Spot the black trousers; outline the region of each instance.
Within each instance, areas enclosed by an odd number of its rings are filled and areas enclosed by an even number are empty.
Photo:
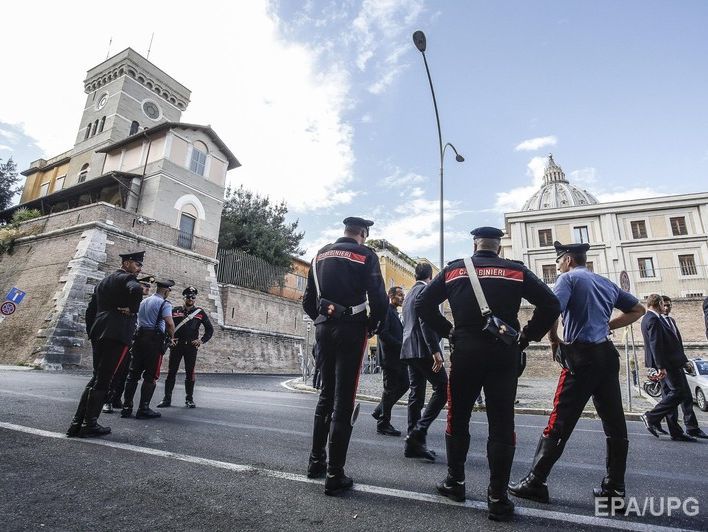
[[[165,383],[165,396],[171,397],[176,380],[176,376],[182,359],[184,360],[185,374],[185,387],[187,398],[191,400],[193,392],[195,380],[195,368],[198,348],[192,345],[190,341],[184,340],[179,340],[177,344],[170,349],[169,362],[169,368]]]
[[[132,348],[132,357],[129,371],[126,383],[124,402],[125,406],[133,406],[133,399],[138,383],[142,376],[144,389],[143,395],[149,399],[152,394],[152,390],[147,394],[147,388],[154,390],[155,384],[159,378],[163,355],[162,339],[161,335],[147,331],[136,335]]]
[[[560,376],[554,398],[553,409],[543,435],[566,444],[586,404],[591,397],[597,412],[602,422],[604,432],[608,438],[627,439],[627,431],[622,402],[619,380],[619,354],[612,342],[608,341],[600,344],[570,344],[568,351],[573,372],[563,368]],[[487,410],[494,399],[487,397]]]
[[[645,414],[648,421],[653,424],[658,424],[665,416],[667,419],[667,423],[671,436],[679,436],[684,432],[678,424],[678,416],[677,407],[686,401],[692,401],[692,397],[685,374],[682,367],[677,368],[671,368],[666,370],[666,377],[661,381],[662,389],[662,399],[653,409]]]
[[[418,359],[406,359],[410,384],[410,389],[408,401],[408,435],[415,429],[427,435],[428,428],[437,417],[447,401],[448,374],[443,366],[438,373],[432,372],[433,360],[432,356]],[[433,392],[423,413],[423,407],[425,403],[426,387],[428,382],[432,385]]]
[[[383,390],[381,401],[376,409],[381,411],[381,417],[379,421],[382,424],[390,424],[392,408],[396,403],[409,389],[409,378],[407,365],[400,361],[394,361],[382,366]]]
[[[315,412],[315,428],[313,432],[313,453],[319,453],[326,443],[329,433],[329,456],[328,471],[332,474],[342,473],[344,467],[352,428],[351,420],[355,403],[355,398],[362,362],[368,339],[366,323],[362,322],[319,323],[316,327],[316,337],[321,359],[322,386]],[[329,429],[322,430],[328,423]]]
[[[497,340],[456,334],[456,340],[451,356],[451,367],[449,381],[449,396],[446,434],[458,440],[466,440],[469,436],[469,423],[473,407],[482,388],[486,398],[486,411],[489,427],[489,441],[505,445],[515,445],[514,419],[514,402],[516,394],[518,374],[518,346],[509,346]]]
[[[124,391],[127,378],[132,357],[132,349],[129,349],[126,354],[121,360],[118,365],[111,381],[108,393],[104,402],[116,403],[117,405],[120,401]]]
[[[681,381],[681,386],[685,389],[684,394],[684,398],[680,405],[683,414],[683,418],[686,430],[697,430],[699,427],[697,418],[693,408],[693,395],[685,375],[682,369],[681,374],[678,376]],[[674,409],[671,413],[666,416],[668,426],[672,435],[682,432],[680,425],[678,423],[678,409]],[[662,399],[669,393],[670,389],[664,378],[661,382]]]

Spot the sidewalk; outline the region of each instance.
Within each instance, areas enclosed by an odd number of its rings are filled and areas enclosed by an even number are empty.
[[[526,378],[522,377],[519,382],[517,390],[517,398],[518,402],[515,408],[516,414],[526,414],[547,415],[551,414],[553,399],[557,384],[557,380],[534,378]],[[382,376],[380,372],[376,374],[361,374],[357,396],[358,400],[377,402],[381,399],[382,387]],[[647,398],[645,394],[640,398],[636,389],[633,390],[632,401],[632,412],[628,408],[626,393],[626,385],[623,381],[621,385],[626,420],[639,421],[639,415],[653,407],[654,403]],[[299,391],[314,393],[318,392],[311,385],[311,379],[306,384],[301,377],[289,380],[285,384],[288,388]],[[590,400],[581,417],[598,418]],[[406,405],[407,395],[398,404]],[[428,387],[428,397],[430,393],[430,387]]]

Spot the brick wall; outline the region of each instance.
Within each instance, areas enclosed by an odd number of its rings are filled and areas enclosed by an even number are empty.
[[[278,296],[236,286],[224,284],[220,285],[225,325],[241,327],[291,335],[302,336],[306,334],[306,324],[303,320],[304,313],[301,302]]]

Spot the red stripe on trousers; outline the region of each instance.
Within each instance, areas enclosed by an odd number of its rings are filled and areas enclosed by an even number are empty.
[[[547,427],[544,430],[543,434],[546,438],[553,429],[555,425],[557,418],[557,409],[560,398],[566,378],[569,372],[564,367],[560,376],[555,395],[554,394],[553,409],[551,415],[550,415]]]
[[[356,377],[355,382],[352,399],[353,406],[356,402],[356,396],[361,373],[364,356],[366,349],[368,345],[368,334],[365,328],[363,344],[361,351],[360,363]]]
[[[120,367],[129,349],[129,346],[124,346],[123,350],[122,351],[117,364],[114,369],[113,373],[113,377],[115,374]]]
[[[159,379],[161,366],[163,357],[163,356],[162,352],[159,356],[157,365],[155,373],[155,378],[154,382],[155,382]]]

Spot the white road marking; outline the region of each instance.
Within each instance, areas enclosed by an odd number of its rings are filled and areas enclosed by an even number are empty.
[[[267,477],[310,484],[321,484],[322,480],[310,479],[303,475],[239,464],[123,443],[102,439],[84,439],[68,438],[63,434],[0,421],[0,428],[13,431],[49,438],[66,440],[78,444],[88,444],[112,448],[228,470],[235,472],[254,472]],[[644,532],[649,527],[656,532],[667,532],[685,529],[652,525],[647,523],[597,517],[555,511],[521,507],[517,506],[515,512],[517,516],[612,529]],[[442,496],[357,483],[354,487],[354,491],[410,500],[463,507],[487,512],[486,502],[468,500],[463,503],[456,503]]]

